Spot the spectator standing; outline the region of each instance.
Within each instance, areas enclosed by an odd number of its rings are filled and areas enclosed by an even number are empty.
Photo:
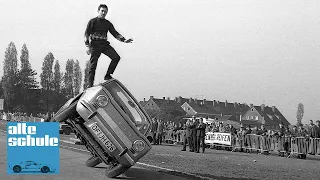
[[[224,127],[222,122],[220,122],[219,125],[219,132],[222,133],[226,132],[225,127]]]
[[[188,119],[185,126],[186,127],[185,129],[186,133],[183,143],[183,147],[182,151],[186,151],[186,145],[188,142],[189,148],[190,153],[192,150],[193,152],[193,147],[191,142],[191,138],[190,133],[191,135],[191,130],[192,124],[193,126],[192,120]]]
[[[310,120],[310,123],[308,129],[308,133],[311,138],[315,138],[317,135],[317,130],[316,132],[317,127],[316,126],[313,122],[313,120]]]
[[[317,120],[316,123],[317,123],[316,130],[317,133],[315,134],[317,135],[316,138],[320,138],[320,120]]]
[[[265,128],[265,126],[263,125],[261,125],[261,129],[259,129],[257,135],[266,136],[268,132]]]
[[[200,147],[200,143],[202,147],[202,153],[204,153],[205,149],[205,134],[206,124],[203,123],[203,118],[200,118],[199,125],[198,123],[196,130],[197,128],[197,132],[196,134],[197,138],[196,145],[196,153],[199,153]]]
[[[192,150],[189,152],[194,152],[195,150],[195,145],[194,141],[195,143],[195,138],[193,137],[196,137],[196,119],[193,115],[192,122],[192,123],[190,127],[190,140],[189,142],[192,147]]]
[[[163,120],[158,119],[157,125],[158,123],[157,130],[157,144],[160,145],[161,145],[163,136],[164,129],[164,125],[162,121]]]
[[[153,144],[156,145],[158,141],[157,140],[157,135],[156,137],[157,133],[157,131],[158,125],[157,120],[158,119],[154,118],[152,120],[152,126],[151,130],[153,137]]]

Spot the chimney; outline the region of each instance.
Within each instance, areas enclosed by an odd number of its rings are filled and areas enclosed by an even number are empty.
[[[192,98],[189,98],[189,104],[191,104],[193,100]]]
[[[272,110],[275,114],[275,106],[272,106]]]
[[[237,102],[234,103],[234,108],[237,108]]]
[[[182,97],[180,95],[178,98],[178,102],[179,104],[182,103]]]
[[[153,99],[154,97],[155,96],[150,96],[150,99]]]
[[[261,107],[261,111],[264,111],[265,105],[266,104],[262,104]]]
[[[250,104],[250,108],[254,107],[253,106],[253,104]]]
[[[203,103],[201,104],[205,105],[206,99],[203,99]]]
[[[199,103],[198,102],[198,99],[196,97],[195,99],[195,104]]]
[[[213,101],[213,106],[216,106],[217,104],[216,100]]]
[[[143,101],[146,102],[145,98],[143,98]]]
[[[178,97],[175,97],[175,102],[178,102]]]
[[[163,100],[165,100],[165,97],[163,97]]]
[[[167,102],[169,105],[170,101],[170,97],[167,97]]]
[[[225,106],[226,108],[228,103],[226,99],[225,104]]]

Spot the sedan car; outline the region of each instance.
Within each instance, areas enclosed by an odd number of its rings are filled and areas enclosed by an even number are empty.
[[[124,85],[116,79],[113,78],[98,85],[87,89],[64,104],[51,120],[57,122],[64,122],[70,125],[73,129],[76,135],[87,148],[91,152],[92,156],[87,160],[86,165],[89,167],[93,167],[103,162],[108,165],[106,172],[106,177],[115,177],[126,171],[132,166],[151,149],[151,145],[146,136],[150,133],[151,123],[150,118],[138,102]]]

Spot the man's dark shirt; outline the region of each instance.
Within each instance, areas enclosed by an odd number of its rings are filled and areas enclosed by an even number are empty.
[[[119,40],[124,37],[116,31],[113,25],[110,21],[96,17],[94,18],[93,18],[88,22],[87,27],[85,31],[85,37],[90,38],[92,41],[105,44],[105,43],[110,44],[107,39],[107,33],[110,32],[113,36]],[[88,45],[89,42],[84,42]]]

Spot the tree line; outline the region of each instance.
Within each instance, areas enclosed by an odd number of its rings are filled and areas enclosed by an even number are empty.
[[[18,67],[18,52],[14,43],[11,41],[6,49],[3,64],[3,75],[0,81],[0,99],[4,99],[4,110],[11,112],[24,112],[28,114],[48,113],[55,112],[69,99],[80,93],[81,86],[86,89],[88,82],[89,61],[87,61],[84,71],[84,76],[77,59],[68,59],[64,71],[62,71],[59,60],[55,59],[53,53],[49,52],[44,58],[42,64],[42,71],[39,75],[40,82],[37,81],[38,74],[31,66],[29,58],[29,53],[26,43],[22,46],[19,59],[20,67]]]

